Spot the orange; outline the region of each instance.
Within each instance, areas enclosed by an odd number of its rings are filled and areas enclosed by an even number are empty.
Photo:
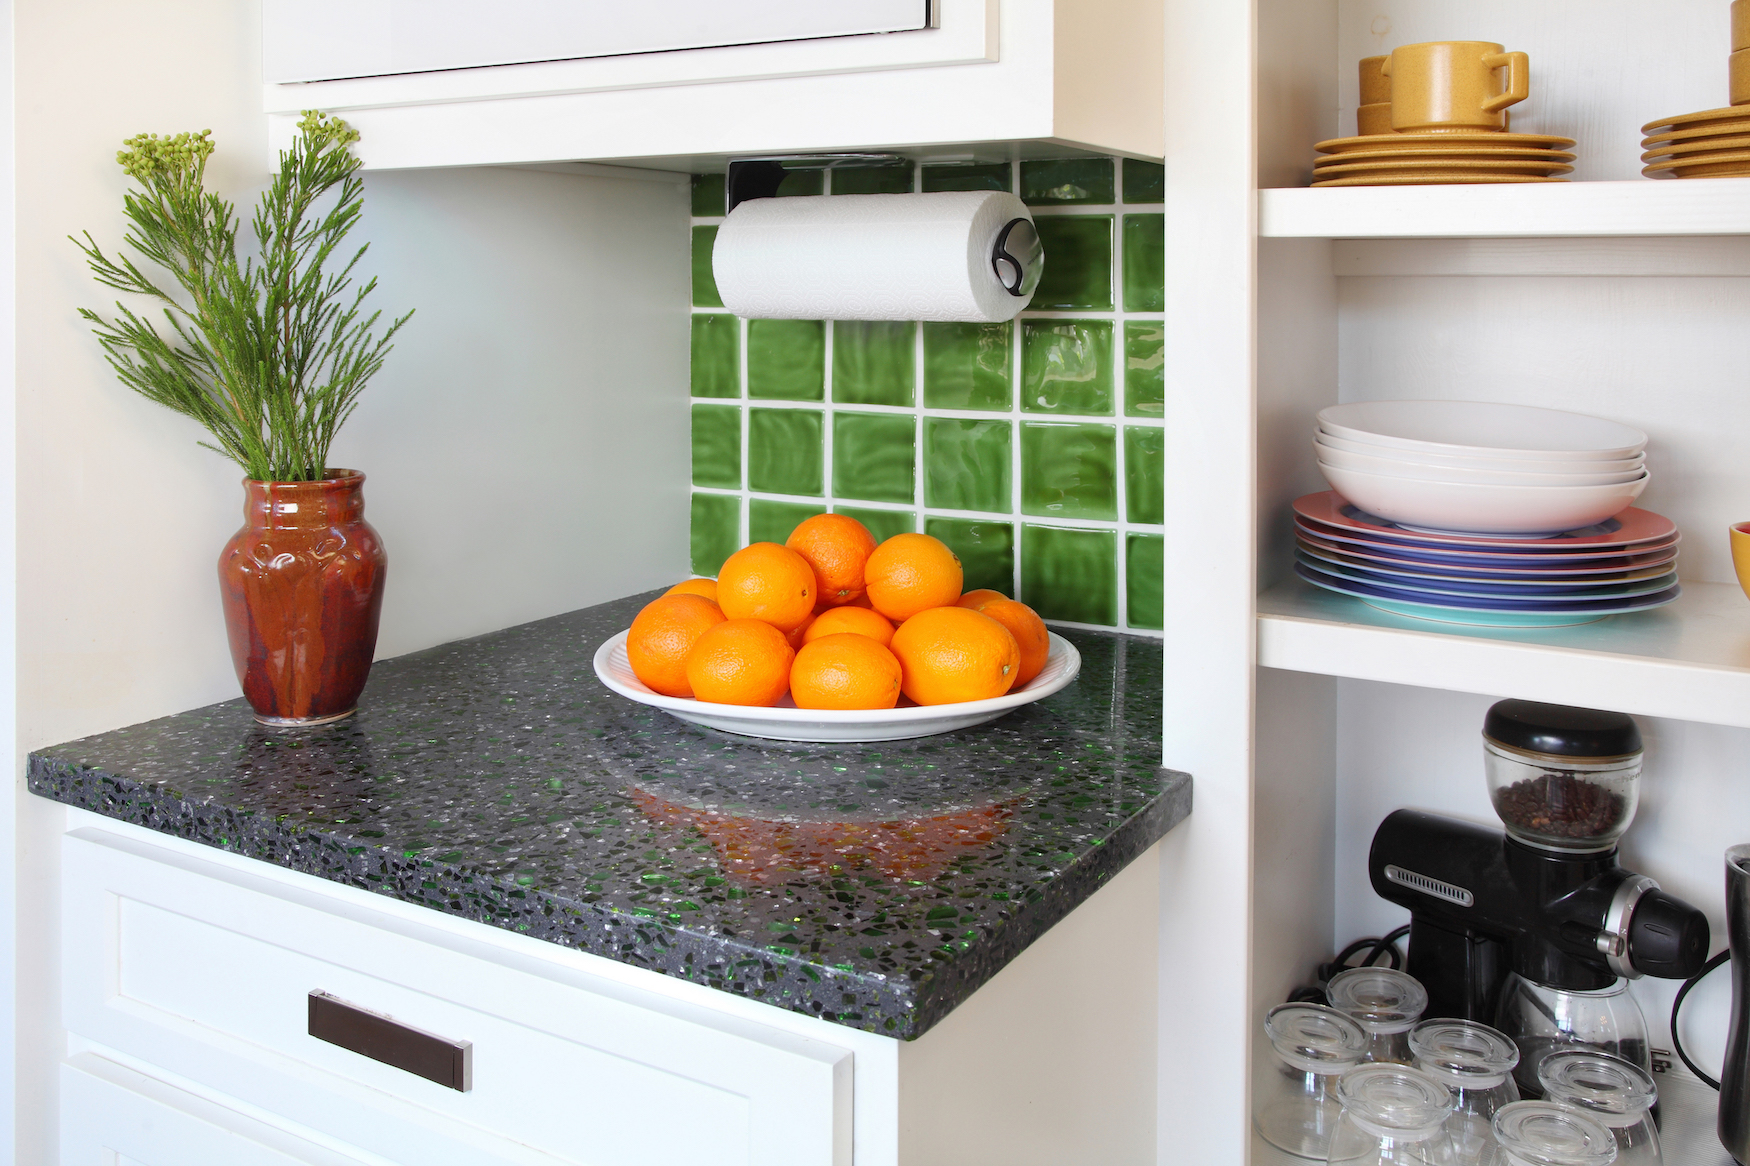
[[[868,595],[875,610],[895,621],[902,622],[924,610],[953,604],[961,595],[963,573],[960,561],[944,543],[934,537],[918,533],[902,533],[887,539],[871,555],[865,568]]]
[[[670,588],[665,594],[669,595],[680,594],[694,594],[705,598],[715,603],[717,599],[717,584],[715,580],[701,577],[689,579]]]
[[[896,632],[890,647],[903,669],[902,691],[919,705],[935,705],[992,698],[1006,694],[1017,680],[1021,649],[1006,627],[986,615],[959,607],[939,607],[925,610],[907,620]]]
[[[667,594],[646,605],[634,620],[627,638],[627,655],[634,674],[653,691],[672,697],[691,697],[693,693],[686,674],[686,659],[694,645],[708,629],[723,622],[725,617],[714,602],[694,594]]]
[[[869,556],[876,548],[875,539],[862,523],[844,514],[823,513],[804,520],[791,534],[784,545],[800,554],[814,570],[818,583],[817,607],[824,609],[849,603],[863,593],[865,588],[864,568]]]
[[[1008,599],[1003,593],[990,589],[977,589],[963,594],[956,602],[956,606],[978,610],[981,604],[997,599]]]
[[[895,628],[889,620],[872,610],[860,607],[846,606],[821,613],[804,629],[803,642],[808,643],[828,635],[847,633],[864,635],[884,646],[890,644]]]
[[[813,612],[817,585],[813,570],[798,552],[771,542],[758,542],[738,550],[723,564],[718,577],[718,603],[729,620],[760,619],[787,634],[804,624]]]
[[[800,709],[882,709],[895,707],[901,692],[902,668],[890,649],[866,636],[849,632],[826,635],[807,643],[796,655],[790,674],[791,695]]]
[[[791,665],[795,655],[782,632],[766,622],[753,619],[730,619],[716,625],[701,635],[686,659],[686,675],[696,700],[746,706],[774,706],[788,689]]]
[[[974,605],[967,605],[963,596],[960,606],[967,606],[995,620],[1009,630],[1016,640],[1020,650],[1020,669],[1014,686],[1018,688],[1030,682],[1045,666],[1050,649],[1049,634],[1043,620],[1027,605],[999,595]]]

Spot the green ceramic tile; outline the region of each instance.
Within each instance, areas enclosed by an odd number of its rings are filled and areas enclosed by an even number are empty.
[[[692,230],[692,302],[694,306],[707,307],[722,307],[723,303],[715,283],[712,265],[712,253],[718,226],[695,226]]]
[[[1127,321],[1124,328],[1125,350],[1124,394],[1126,416],[1164,417],[1164,323],[1157,321]]]
[[[1113,520],[1117,517],[1116,430],[1111,426],[1064,422],[1023,422],[1021,429],[1022,511],[1028,515]]]
[[[964,574],[964,591],[987,588],[1009,595],[1013,593],[1015,554],[1013,526],[1007,523],[928,517],[925,524],[925,532],[947,544],[961,561]]]
[[[748,428],[748,483],[751,490],[764,493],[818,496],[822,494],[823,470],[822,413],[812,410],[766,409],[749,409]]]
[[[691,499],[690,528],[690,551],[691,569],[698,575],[715,576],[723,563],[740,545],[740,500],[738,496],[694,493]]]
[[[700,174],[692,176],[691,195],[691,214],[696,217],[716,217],[725,215],[725,176],[721,174]]]
[[[831,176],[831,194],[844,194],[911,193],[914,185],[913,167],[909,162],[902,165],[871,167],[848,167],[833,169]]]
[[[1052,215],[1035,219],[1045,256],[1044,271],[1030,306],[1034,310],[1112,310],[1112,215]]]
[[[882,542],[896,534],[916,531],[915,514],[910,511],[883,510],[835,505],[834,511],[857,519],[869,530],[878,543]]]
[[[903,503],[915,499],[915,427],[912,415],[837,412],[833,420],[833,492],[836,497]]]
[[[1130,214],[1123,216],[1123,301],[1125,311],[1164,311],[1164,214]]]
[[[983,190],[1009,191],[1011,187],[1011,168],[1009,163],[947,163],[922,166],[922,184],[924,192]]]
[[[1111,626],[1117,623],[1117,587],[1116,536],[1115,532],[1026,525],[1023,530],[1021,599],[1045,619]]]
[[[1126,426],[1125,431],[1126,520],[1131,523],[1160,524],[1164,522],[1164,429],[1154,427]]]
[[[835,403],[870,404],[910,407],[914,404],[916,367],[915,350],[916,324],[908,322],[837,321],[833,325],[833,363],[832,398]]]
[[[774,542],[782,544],[803,520],[823,512],[824,507],[818,504],[790,503],[752,497],[749,501],[748,524],[748,542]]]
[[[976,420],[953,418],[926,417],[924,421],[926,449],[925,502],[930,508],[1003,513],[1012,512],[1011,483],[1011,423],[1006,420]]]
[[[695,397],[735,398],[740,396],[740,320],[731,314],[693,314],[691,326],[691,395]]]
[[[1113,363],[1112,359],[1113,325],[1109,320],[1028,319],[1023,321],[1021,407],[1024,412],[1106,416],[1114,412]]]
[[[1126,540],[1126,621],[1131,628],[1161,629],[1164,625],[1163,613],[1164,535],[1132,534]]]
[[[1162,203],[1164,199],[1164,164],[1125,159],[1122,163],[1122,179],[1123,201],[1128,204]]]
[[[694,485],[733,489],[741,488],[741,409],[737,406],[713,405],[694,405],[691,414],[692,480]]]
[[[926,408],[1007,411],[1011,406],[1010,374],[1012,338],[1012,323],[931,323],[923,323],[924,373],[924,402]]]
[[[1111,158],[1076,158],[1056,160],[1027,161],[1021,162],[1021,198],[1030,205],[1107,204],[1115,203],[1114,164]]]
[[[824,400],[824,370],[825,334],[823,321],[776,319],[755,319],[748,322],[748,396],[757,399],[820,401]]]
[[[777,197],[822,195],[824,188],[824,170],[817,168],[810,169],[789,170],[777,189]]]

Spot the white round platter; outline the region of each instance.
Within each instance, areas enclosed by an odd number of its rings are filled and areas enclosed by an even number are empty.
[[[1075,679],[1082,665],[1077,647],[1055,633],[1049,633],[1050,646],[1045,668],[1024,687],[997,698],[952,704],[872,710],[807,710],[796,708],[787,694],[782,704],[772,707],[735,706],[660,695],[643,684],[631,670],[625,646],[628,632],[623,630],[604,642],[593,657],[596,676],[611,690],[637,702],[656,707],[682,720],[736,734],[776,740],[811,742],[842,742],[899,740],[940,734],[994,720],[1013,709],[1057,693]]]

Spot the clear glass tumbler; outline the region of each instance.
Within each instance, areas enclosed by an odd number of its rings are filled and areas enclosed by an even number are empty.
[[[1610,1055],[1577,1050],[1554,1053],[1543,1060],[1538,1071],[1546,1099],[1585,1111],[1612,1131],[1618,1149],[1617,1166],[1662,1166],[1663,1160],[1658,1134],[1649,1112],[1657,1100],[1657,1089],[1652,1076],[1634,1064]]]
[[[1351,1070],[1339,1079],[1336,1093],[1343,1109],[1332,1137],[1327,1163],[1344,1166],[1466,1166],[1456,1152],[1446,1124],[1456,1102],[1450,1089],[1421,1070],[1394,1064],[1366,1064]]]
[[[1327,987],[1327,997],[1331,1006],[1353,1018],[1369,1036],[1369,1046],[1362,1060],[1369,1062],[1411,1064],[1413,1057],[1407,1036],[1427,1007],[1428,996],[1420,982],[1403,972],[1385,968],[1363,967],[1346,970],[1333,977]]]
[[[1463,1020],[1432,1019],[1419,1022],[1408,1035],[1416,1066],[1456,1092],[1457,1105],[1447,1124],[1462,1163],[1484,1163],[1491,1162],[1495,1145],[1491,1122],[1498,1109],[1521,1098],[1510,1073],[1519,1060],[1519,1051],[1508,1037],[1487,1025]]]
[[[1494,1133],[1501,1153],[1496,1160],[1499,1166],[1611,1166],[1618,1159],[1615,1140],[1607,1129],[1588,1115],[1564,1105],[1538,1101],[1519,1101],[1503,1107],[1494,1117]]]
[[[1546,1056],[1569,1049],[1608,1053],[1650,1071],[1648,1032],[1645,1017],[1627,988],[1627,981],[1619,979],[1610,987],[1594,992],[1565,991],[1535,984],[1511,974],[1502,991],[1496,1025],[1520,1050],[1520,1060],[1513,1074],[1523,1097],[1542,1098],[1543,1092],[1537,1070]]]
[[[1271,1009],[1264,1026],[1277,1056],[1276,1072],[1260,1088],[1255,1107],[1255,1124],[1265,1141],[1293,1155],[1323,1161],[1341,1110],[1335,1091],[1340,1075],[1358,1064],[1367,1041],[1364,1032],[1353,1020],[1333,1009],[1316,1004],[1283,1004]]]

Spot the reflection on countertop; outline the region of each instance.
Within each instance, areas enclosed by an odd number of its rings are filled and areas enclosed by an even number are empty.
[[[641,595],[377,663],[357,716],[328,727],[289,731],[259,728],[240,699],[42,750],[29,759],[31,792],[114,818],[869,1031],[917,1037],[1190,812],[1190,777],[1160,767],[1162,652],[1159,640],[1059,628],[1083,653],[1081,677],[1063,692],[987,725],[921,740],[850,746],[768,743],[692,726],[608,692],[592,675],[592,653],[652,596]]]

